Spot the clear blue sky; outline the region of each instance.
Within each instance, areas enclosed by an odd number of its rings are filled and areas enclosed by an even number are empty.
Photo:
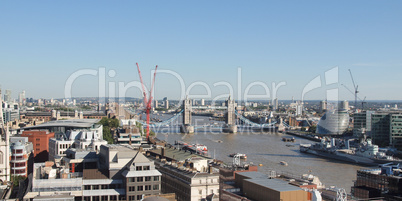
[[[304,99],[325,99],[325,90],[339,86],[340,99],[353,99],[353,95],[344,88],[341,83],[353,88],[348,69],[352,70],[356,82],[359,86],[361,97],[367,96],[367,100],[402,100],[402,1],[237,1],[228,1],[0,1],[0,84],[3,90],[11,89],[15,99],[20,91],[25,90],[28,97],[41,98],[63,98],[65,82],[71,74],[81,69],[97,69],[104,66],[107,71],[114,69],[117,75],[106,80],[113,82],[127,82],[139,80],[135,65],[139,61],[147,86],[150,82],[150,71],[156,64],[161,69],[175,71],[181,76],[187,86],[196,81],[203,81],[210,87],[213,96],[229,93],[226,87],[212,85],[220,81],[232,82],[237,99],[237,68],[242,68],[242,89],[243,93],[248,84],[257,81],[266,83],[272,91],[271,83],[285,81],[287,86],[281,87],[277,94],[279,99],[300,99],[303,88],[309,81],[318,76],[323,76],[326,70],[339,66],[339,84],[320,88],[307,94]],[[179,97],[179,85],[177,80],[166,74],[157,74],[155,97],[159,99],[168,96],[171,100]],[[86,75],[78,78],[73,85],[72,96],[98,96],[98,77]],[[126,96],[140,97],[140,90],[130,89]],[[191,94],[205,94],[205,90],[199,86],[191,90]],[[249,93],[262,94],[262,87],[253,87]]]

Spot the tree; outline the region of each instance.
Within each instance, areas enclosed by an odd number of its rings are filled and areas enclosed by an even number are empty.
[[[117,119],[112,119],[105,117],[103,117],[99,122],[99,124],[103,125],[103,139],[109,142],[107,143],[109,144],[113,144],[114,140],[112,135],[111,132],[111,128],[112,128],[116,129],[119,125],[119,120]]]
[[[103,139],[107,141],[109,145],[110,144],[113,144],[114,140],[113,141],[113,137],[110,131],[110,127],[106,126],[104,126],[103,129]]]
[[[14,188],[18,187],[19,185],[19,183],[21,180],[25,180],[27,178],[24,176],[13,176],[12,175],[11,180],[13,183]]]
[[[314,125],[312,125],[310,126],[308,131],[314,133],[316,132],[316,126]]]

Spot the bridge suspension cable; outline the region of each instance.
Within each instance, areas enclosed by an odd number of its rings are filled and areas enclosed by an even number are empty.
[[[259,127],[268,127],[273,125],[277,123],[275,122],[277,121],[266,124],[259,124],[251,121],[240,114],[236,111],[235,110],[235,114],[239,117],[239,119],[245,123],[246,123],[252,126]]]

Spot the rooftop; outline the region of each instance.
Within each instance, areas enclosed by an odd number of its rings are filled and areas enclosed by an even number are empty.
[[[256,178],[254,179],[248,179],[244,180],[270,189],[272,189],[281,192],[290,191],[294,191],[303,190],[299,187],[297,187],[292,185],[285,181],[278,179],[270,179]]]
[[[268,175],[264,174],[260,172],[251,171],[249,172],[238,172],[235,174],[241,175],[245,177],[247,177],[251,179],[268,179]]]
[[[39,125],[28,127],[23,128],[26,129],[38,129],[52,127],[65,127],[84,128],[91,128],[92,126],[100,121],[99,119],[72,119],[70,120],[65,120],[49,121]]]
[[[184,161],[187,159],[197,157],[195,158],[211,159],[211,158],[195,154],[194,154],[189,151],[182,150],[173,148],[168,148],[166,147],[164,151],[165,151],[165,153],[164,157],[168,158],[169,159],[179,161]],[[150,152],[158,155],[162,155],[162,149],[157,149],[153,150],[150,150]]]

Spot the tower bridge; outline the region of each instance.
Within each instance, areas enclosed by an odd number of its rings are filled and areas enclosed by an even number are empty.
[[[222,110],[225,109],[224,113],[225,121],[223,125],[210,124],[200,125],[192,125],[192,113],[194,108],[200,109],[200,106],[192,106],[192,100],[187,98],[183,102],[183,109],[172,116],[168,119],[161,122],[153,122],[148,125],[151,127],[163,127],[175,121],[182,115],[182,121],[178,124],[173,125],[169,128],[179,127],[181,133],[194,133],[198,129],[204,129],[208,128],[219,129],[226,133],[236,133],[239,127],[241,128],[260,129],[264,130],[268,129],[272,129],[275,127],[276,121],[269,123],[263,124],[259,124],[251,121],[236,111],[235,106],[235,102],[230,96],[226,102],[225,106],[209,107],[201,106],[206,108],[213,109],[213,108]],[[139,120],[143,125],[147,125],[147,123]]]

